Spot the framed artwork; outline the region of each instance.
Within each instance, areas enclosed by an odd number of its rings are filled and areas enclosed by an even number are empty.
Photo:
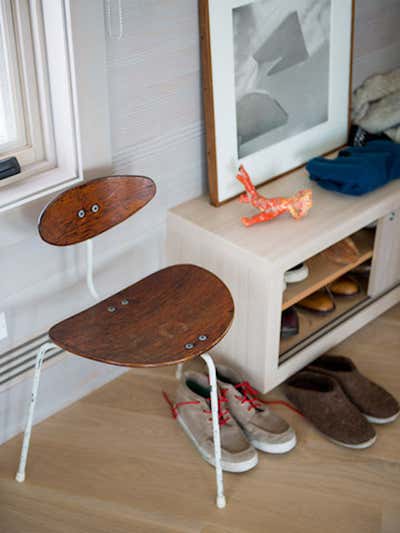
[[[200,26],[202,50],[203,92],[206,126],[210,199],[214,205],[219,205],[242,192],[242,186],[235,178],[239,165],[243,164],[257,186],[302,165],[311,158],[331,151],[346,143],[349,124],[349,104],[351,80],[352,29],[354,5],[352,0],[239,0],[199,0]]]

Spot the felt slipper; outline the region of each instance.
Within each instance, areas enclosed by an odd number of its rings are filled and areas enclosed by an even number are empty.
[[[343,356],[336,356],[324,355],[315,360],[308,368],[313,371],[329,376],[336,379],[348,397],[366,417],[371,423],[384,424],[394,421],[400,415],[400,406],[396,399],[382,387],[371,381],[360,373],[351,359]]]
[[[330,376],[306,370],[298,373],[287,380],[284,386],[284,390],[289,401],[323,434],[329,439],[337,444],[351,448],[360,449],[369,447],[376,441],[376,435],[374,429],[347,396],[337,381]]]

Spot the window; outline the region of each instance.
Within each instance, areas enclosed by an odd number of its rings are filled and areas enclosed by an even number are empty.
[[[13,22],[11,16],[10,2],[3,1],[0,7],[0,154],[3,154],[22,145],[26,144],[25,128],[23,117],[21,89],[19,79],[19,73],[16,68],[17,62],[16,53],[15,36],[13,30]]]
[[[0,0],[0,160],[16,156],[22,169],[19,174],[0,180],[0,212],[16,207],[83,179],[83,173],[90,177],[110,166],[108,103],[105,52],[104,14],[102,2],[84,2],[73,0]]]
[[[47,160],[48,167],[52,166],[49,157],[53,147],[44,145],[44,126],[50,127],[42,116],[41,107],[46,101],[40,102],[38,83],[42,84],[44,90],[48,95],[47,78],[47,72],[40,66],[37,55],[40,50],[34,44],[34,38],[38,43],[43,41],[42,14],[36,14],[36,27],[32,24],[35,19],[28,0],[1,0],[0,7],[0,159],[13,155],[16,156],[22,168],[26,169],[34,163]]]

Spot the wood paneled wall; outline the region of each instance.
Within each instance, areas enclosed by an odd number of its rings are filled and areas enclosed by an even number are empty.
[[[107,43],[113,161],[114,173],[135,173],[148,175],[156,181],[158,189],[157,197],[136,216],[95,240],[95,256],[99,266],[101,292],[108,294],[158,268],[162,264],[166,213],[168,208],[200,194],[206,190],[206,162],[201,97],[200,59],[197,10],[197,0],[122,0],[123,34],[121,40],[109,38]],[[10,338],[0,341],[0,354],[45,331],[54,322],[89,304],[90,298],[83,286],[84,254],[80,248],[58,249],[40,242],[36,229],[37,218],[46,200],[41,200],[0,216],[0,311],[6,311]],[[376,71],[384,71],[400,64],[400,37],[397,30],[400,14],[400,0],[356,0],[354,86],[359,85],[365,77]],[[114,377],[109,368],[102,371],[86,363],[69,362],[67,357],[59,363],[61,373],[70,364],[70,395],[67,386],[57,405],[62,406],[101,382]],[[8,412],[14,410],[17,415],[7,417],[7,429],[0,427],[0,441],[22,427],[20,406],[14,409],[10,390],[0,394],[0,405]],[[29,396],[30,379],[17,385],[25,389],[14,394],[23,401]],[[51,405],[58,393],[50,389],[45,400]],[[87,381],[85,387],[72,377],[77,374]],[[43,410],[42,417],[49,413]]]

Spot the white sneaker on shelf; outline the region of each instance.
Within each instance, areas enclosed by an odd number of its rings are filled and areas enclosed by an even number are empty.
[[[288,283],[295,283],[300,282],[304,280],[308,277],[309,273],[309,269],[305,263],[300,263],[284,273],[284,280]]]

